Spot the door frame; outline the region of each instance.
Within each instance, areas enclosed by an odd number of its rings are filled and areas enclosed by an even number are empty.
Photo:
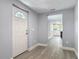
[[[15,7],[25,12],[26,14],[27,12],[27,25],[28,31],[27,42],[27,51],[29,47],[29,11],[26,10],[20,7],[15,4],[12,4],[12,7]],[[12,54],[13,54],[13,48],[12,49]],[[13,43],[12,42],[12,47],[13,47]],[[13,55],[12,55],[12,56],[13,56]]]
[[[54,13],[52,14],[48,14],[47,17],[53,15],[51,16],[56,15],[62,15],[62,19],[63,31],[64,33],[64,24],[63,24],[64,22],[63,18],[64,20],[64,14],[62,13]],[[49,20],[47,18],[48,24],[48,31],[49,29]],[[49,31],[48,32],[49,34]],[[63,41],[63,38],[62,39]]]

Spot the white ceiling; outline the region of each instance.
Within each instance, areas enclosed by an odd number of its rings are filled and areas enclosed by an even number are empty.
[[[42,13],[50,11],[50,9],[62,10],[63,9],[70,8],[74,6],[76,4],[77,0],[19,0],[22,2],[26,5],[33,9],[34,10],[39,13]]]

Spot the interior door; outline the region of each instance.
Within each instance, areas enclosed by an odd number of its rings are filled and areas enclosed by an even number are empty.
[[[12,30],[13,36],[12,34],[13,42],[13,57],[14,57],[22,53],[27,50],[27,38],[28,40],[27,36],[29,35],[26,35],[28,29],[27,22],[27,13],[13,6],[13,20],[12,24],[13,22],[12,27],[13,25]]]

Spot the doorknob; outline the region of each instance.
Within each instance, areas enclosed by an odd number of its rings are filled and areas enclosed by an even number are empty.
[[[28,35],[29,34],[27,29],[26,31],[26,35]]]
[[[29,33],[26,33],[27,36]]]

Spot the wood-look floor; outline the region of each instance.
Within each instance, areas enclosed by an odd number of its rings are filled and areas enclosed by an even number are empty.
[[[64,50],[60,51],[56,51],[55,53],[55,50],[52,54],[52,51],[48,50],[48,48],[40,46],[36,48],[29,52],[30,51],[27,51],[20,55],[14,58],[15,59],[77,59],[74,53],[75,52],[70,51],[66,51]]]
[[[14,58],[15,59],[77,59],[77,57],[76,57],[74,52],[72,51],[63,50],[59,47],[62,46],[58,44],[60,44],[59,41],[57,45],[57,42],[55,40],[51,40],[48,42],[48,46],[47,47],[39,46],[34,49],[30,51],[27,51],[20,55]],[[57,41],[58,41],[58,40],[57,39]],[[53,43],[54,43],[54,44],[53,45]],[[55,45],[55,43],[56,43],[56,44]]]

